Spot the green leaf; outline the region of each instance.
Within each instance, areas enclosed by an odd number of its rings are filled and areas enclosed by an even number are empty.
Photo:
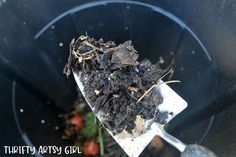
[[[85,122],[84,126],[81,131],[82,136],[87,137],[89,137],[97,135],[98,130],[98,126],[95,120],[95,116],[93,112],[90,112],[86,114],[85,118]]]

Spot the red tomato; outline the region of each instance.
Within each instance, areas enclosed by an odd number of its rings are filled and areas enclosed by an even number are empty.
[[[98,156],[99,152],[99,146],[95,141],[91,140],[92,141],[88,141],[84,143],[83,147],[83,151],[85,156]]]
[[[70,123],[74,125],[75,125],[75,129],[78,131],[80,131],[82,129],[83,125],[83,119],[78,115],[73,116],[70,120],[69,118],[69,121]]]

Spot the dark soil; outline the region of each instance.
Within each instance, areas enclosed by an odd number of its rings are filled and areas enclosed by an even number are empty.
[[[158,65],[153,64],[148,60],[138,61],[139,54],[134,48],[131,41],[127,41],[122,44],[117,45],[112,41],[105,42],[101,39],[97,41],[93,38],[86,36],[80,36],[76,41],[72,40],[70,47],[70,53],[67,64],[65,67],[64,72],[68,77],[72,71],[78,71],[82,72],[81,79],[84,84],[85,94],[95,109],[95,112],[102,111],[105,115],[103,123],[107,128],[115,134],[125,130],[131,133],[135,126],[134,122],[137,115],[141,115],[145,119],[151,119],[156,117],[156,120],[161,123],[165,123],[165,115],[160,115],[156,109],[157,106],[162,103],[163,99],[157,92],[151,91],[142,99],[138,101],[141,96],[151,87],[158,82],[165,72],[160,69]]]

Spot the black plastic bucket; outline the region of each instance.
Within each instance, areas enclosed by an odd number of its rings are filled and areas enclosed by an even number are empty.
[[[223,56],[216,51],[217,46],[223,50],[225,45],[215,45],[219,40],[216,35],[216,41],[210,36],[212,32],[207,33],[204,27],[208,30],[208,25],[214,21],[209,13],[209,23],[202,18],[202,14],[196,8],[206,8],[200,3],[196,5],[185,2],[179,3],[170,1],[166,2],[116,1],[107,1],[83,2],[65,1],[49,2],[45,1],[17,2],[0,1],[0,19],[5,19],[0,21],[0,32],[2,40],[0,46],[0,104],[0,127],[0,144],[2,151],[4,145],[67,145],[68,143],[60,139],[62,133],[56,128],[59,124],[57,116],[65,109],[70,107],[76,99],[76,86],[73,79],[66,79],[62,72],[69,53],[68,45],[72,39],[86,33],[90,36],[107,40],[113,40],[119,43],[132,39],[134,47],[141,53],[141,58],[147,58],[154,62],[162,61],[164,67],[170,63],[173,53],[175,57],[175,65],[172,73],[165,79],[176,79],[181,80],[181,84],[170,85],[172,88],[188,102],[188,108],[168,124],[168,131],[186,143],[200,143],[210,148],[222,157],[236,156],[235,135],[235,115],[236,111],[235,104],[235,81],[231,57],[235,58],[235,54],[228,52]],[[167,144],[164,150],[158,153],[152,152],[153,156],[179,156],[179,153],[172,147]],[[208,2],[209,9],[217,10],[219,4]],[[199,25],[194,19],[199,14],[202,29]],[[141,156],[150,156],[146,149]],[[218,34],[227,35],[222,28]],[[195,11],[186,9],[190,5]],[[233,42],[227,44],[234,48]],[[212,26],[213,30],[217,30],[217,26]],[[221,12],[227,13],[224,7]],[[210,12],[205,9],[205,15]],[[226,5],[231,1],[226,1],[224,5]],[[192,26],[187,26],[186,21]],[[199,32],[200,36],[195,32]]]

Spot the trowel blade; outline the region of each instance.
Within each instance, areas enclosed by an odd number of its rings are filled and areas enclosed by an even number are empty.
[[[127,154],[130,157],[138,157],[144,149],[157,134],[158,136],[158,130],[155,130],[151,128],[153,127],[149,127],[149,129],[145,132],[138,136],[133,136],[124,131],[120,134],[114,135],[107,129],[107,130],[115,140]],[[156,87],[154,90],[158,90],[163,98],[163,103],[159,105],[158,110],[162,112],[167,112],[172,114],[169,114],[167,119],[167,123],[181,112],[187,107],[187,102],[174,91],[166,84],[165,83],[161,83],[161,85]],[[81,81],[80,77],[80,73],[73,72],[74,77],[77,84],[81,92],[85,98],[91,109],[94,111],[93,107],[85,96],[83,83]],[[102,114],[101,112],[97,114],[96,113],[97,118],[102,122]]]

